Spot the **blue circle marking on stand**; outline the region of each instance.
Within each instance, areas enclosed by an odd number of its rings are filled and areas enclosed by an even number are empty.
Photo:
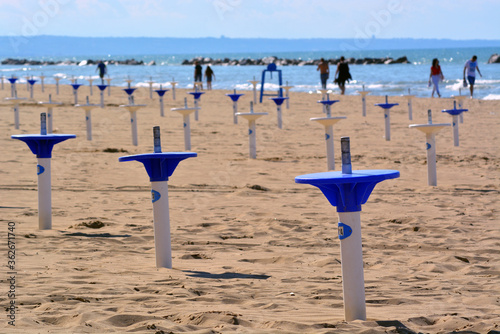
[[[432,149],[430,148],[432,147],[430,143],[426,143],[426,150]]]
[[[366,203],[376,184],[382,181],[389,179],[398,178],[400,175],[399,171],[393,170],[362,170],[358,171],[353,171],[352,174],[345,174],[340,171],[309,174],[298,176],[294,179],[296,183],[310,184],[319,188],[327,198],[332,206],[336,206],[338,212],[352,212],[361,211],[361,205]]]
[[[326,140],[330,139],[330,135],[326,133],[325,136],[325,140]]]
[[[339,222],[338,225],[338,231],[339,239],[342,240],[348,238],[352,233],[352,228],[348,225],[341,222]]]
[[[46,169],[42,166],[37,164],[37,175],[38,175],[42,174],[45,170]]]
[[[252,129],[249,129],[249,134],[250,136],[253,132]]]
[[[152,199],[152,203],[154,203],[160,199],[161,198],[161,194],[158,192],[154,190],[151,190]]]
[[[181,160],[193,157],[197,157],[197,153],[193,152],[167,152],[163,153],[149,153],[119,157],[119,162],[134,161],[138,161],[143,163],[150,178],[150,182],[163,181],[167,181],[174,171]]]

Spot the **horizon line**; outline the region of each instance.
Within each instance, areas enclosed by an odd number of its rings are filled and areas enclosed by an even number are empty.
[[[72,38],[94,38],[98,39],[113,38],[118,38],[116,39],[125,38],[138,39],[142,38],[159,39],[217,39],[221,40],[228,39],[252,39],[275,40],[354,40],[359,39],[354,37],[302,37],[298,38],[278,37],[230,37],[223,35],[217,37],[213,36],[193,37],[182,37],[164,36],[160,37],[156,36],[83,36],[61,35],[55,35],[41,34],[39,35],[33,35],[29,36],[19,35],[0,35],[0,38],[19,37],[29,38],[40,37],[49,37]],[[500,42],[500,39],[488,39],[484,38],[472,39],[437,38],[427,38],[405,37],[393,37],[383,38],[373,37],[367,39],[382,40],[412,40],[435,41],[439,41],[444,40],[461,42],[464,41],[479,41]]]

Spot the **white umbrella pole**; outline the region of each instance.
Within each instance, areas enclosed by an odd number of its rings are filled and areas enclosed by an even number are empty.
[[[362,96],[362,116],[365,117],[366,117],[366,98],[363,94]]]
[[[390,110],[388,109],[384,109],[385,127],[385,133],[386,141],[390,141],[391,137],[390,130]]]
[[[13,105],[14,117],[15,129],[19,129],[20,127],[19,108],[19,104],[15,104]]]
[[[255,120],[251,120],[253,121],[249,121],[249,150],[250,158],[252,159],[256,159],[256,124]]]
[[[132,142],[134,146],[138,146],[138,141],[137,122],[137,113],[135,112],[131,112],[131,128],[132,138]]]
[[[325,138],[326,142],[327,158],[328,170],[335,170],[334,146],[333,133],[333,126],[330,125],[325,127]]]
[[[161,96],[159,97],[160,107],[160,113],[161,117],[164,117],[164,107],[163,96]]]
[[[199,119],[198,111],[200,110],[196,109],[194,114],[194,118],[197,122]],[[198,108],[198,99],[195,98],[194,101],[194,107],[197,108]]]
[[[236,115],[237,111],[237,101],[233,101],[233,122],[234,124],[238,124],[238,119]]]
[[[38,205],[39,227],[40,230],[46,230],[51,229],[52,223],[51,195],[51,158],[38,158],[37,172],[38,176]]]
[[[278,128],[282,129],[282,114],[281,105],[278,105],[277,108],[277,122]]]
[[[189,151],[190,149],[191,151],[191,144],[190,125],[190,119],[189,115],[184,115],[184,123],[183,121],[184,132],[185,150]]]
[[[454,146],[459,146],[459,116],[457,115],[453,115],[452,117],[453,135],[454,142]],[[460,115],[462,115],[461,113]]]
[[[152,188],[152,196],[154,219],[154,235],[156,259],[156,264],[157,268],[172,268],[171,238],[170,227],[169,209],[168,190],[168,181],[159,181],[157,182],[151,182]]]
[[[52,132],[53,134],[53,108],[49,107],[48,109],[47,116],[47,133],[51,134]]]
[[[412,120],[413,119],[412,112],[412,99],[410,98],[409,97],[408,104],[409,120]]]
[[[437,186],[437,182],[436,161],[435,134],[434,133],[430,134],[426,134],[426,145],[427,155],[428,177],[428,185],[433,186]]]
[[[357,319],[366,320],[365,290],[364,285],[361,228],[360,211],[355,212],[339,212],[339,232],[341,251],[341,260],[345,318],[346,321],[352,321]],[[353,231],[349,236],[349,230]]]
[[[92,139],[92,127],[91,114],[91,110],[86,110],[86,126],[87,136],[87,140],[91,141]]]

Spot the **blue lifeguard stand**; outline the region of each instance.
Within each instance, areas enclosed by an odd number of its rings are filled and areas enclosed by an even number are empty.
[[[283,97],[281,85],[282,87],[282,71],[277,69],[277,68],[276,64],[272,63],[267,66],[267,67],[262,73],[261,87],[260,98],[260,103],[262,103],[263,97],[264,95],[269,96],[275,96],[282,97],[282,95]],[[279,85],[279,89],[278,94],[264,94],[264,90],[265,78],[266,72],[270,72],[271,78],[272,80],[272,72],[278,72]]]

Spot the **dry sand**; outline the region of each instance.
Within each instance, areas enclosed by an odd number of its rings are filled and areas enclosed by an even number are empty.
[[[149,178],[140,162],[118,163],[119,156],[153,152],[152,126],[161,125],[163,151],[184,151],[182,117],[169,109],[182,106],[186,91],[178,89],[176,102],[168,92],[165,99],[166,117],[160,117],[158,99],[150,100],[147,88],[138,89],[134,101],[149,105],[138,111],[139,147],[132,146],[128,112],[117,106],[127,102],[125,93],[114,86],[105,108],[92,110],[94,141],[86,141],[84,112],[73,107],[70,86],[61,86],[61,95],[55,95],[55,86],[47,86],[43,96],[39,85],[35,86],[35,101],[48,100],[48,94],[65,105],[54,110],[54,126],[58,133],[75,133],[78,137],[55,146],[52,162],[53,230],[38,231],[36,159],[24,143],[9,138],[14,134],[39,133],[39,113],[47,109],[32,104],[20,106],[21,129],[14,130],[12,109],[3,101],[11,92],[8,84],[2,92],[1,121],[0,209],[3,241],[7,240],[7,222],[16,222],[17,309],[15,330],[3,316],[0,332],[39,333],[96,333],[119,332],[163,333],[405,333],[500,332],[500,227],[499,223],[500,101],[467,100],[465,122],[460,125],[460,147],[454,147],[451,127],[437,133],[438,187],[428,187],[424,134],[407,126],[413,123],[427,123],[427,109],[433,109],[435,123],[450,123],[452,118],[440,110],[453,107],[450,99],[419,98],[413,101],[414,121],[408,121],[406,99],[392,96],[389,101],[401,103],[392,110],[392,141],[385,141],[383,111],[372,104],[383,102],[383,97],[367,96],[367,118],[362,118],[360,96],[331,96],[342,101],[333,106],[333,114],[348,116],[334,127],[337,170],[340,166],[340,136],[350,136],[354,169],[397,169],[402,177],[378,184],[361,213],[367,310],[368,321],[344,322],[339,241],[337,235],[338,214],[316,187],[293,183],[297,175],[327,171],[323,126],[309,121],[309,117],[322,117],[318,94],[291,93],[291,108],[283,111],[284,130],[276,127],[276,109],[271,100],[257,105],[254,111],[270,113],[257,121],[257,160],[248,159],[247,121],[232,125],[232,104],[225,91],[210,91],[202,96],[199,122],[191,121],[193,150],[199,157],[182,161],[169,181],[174,269],[156,269]],[[0,306],[8,307],[7,245],[3,242]],[[240,111],[248,111],[252,93],[246,91],[239,104]],[[94,229],[79,225],[96,221],[104,222],[104,228]],[[80,102],[88,95],[88,87],[79,88]],[[24,85],[18,86],[19,96],[29,97]],[[100,103],[97,88],[90,103]],[[108,147],[127,152],[106,153]]]

